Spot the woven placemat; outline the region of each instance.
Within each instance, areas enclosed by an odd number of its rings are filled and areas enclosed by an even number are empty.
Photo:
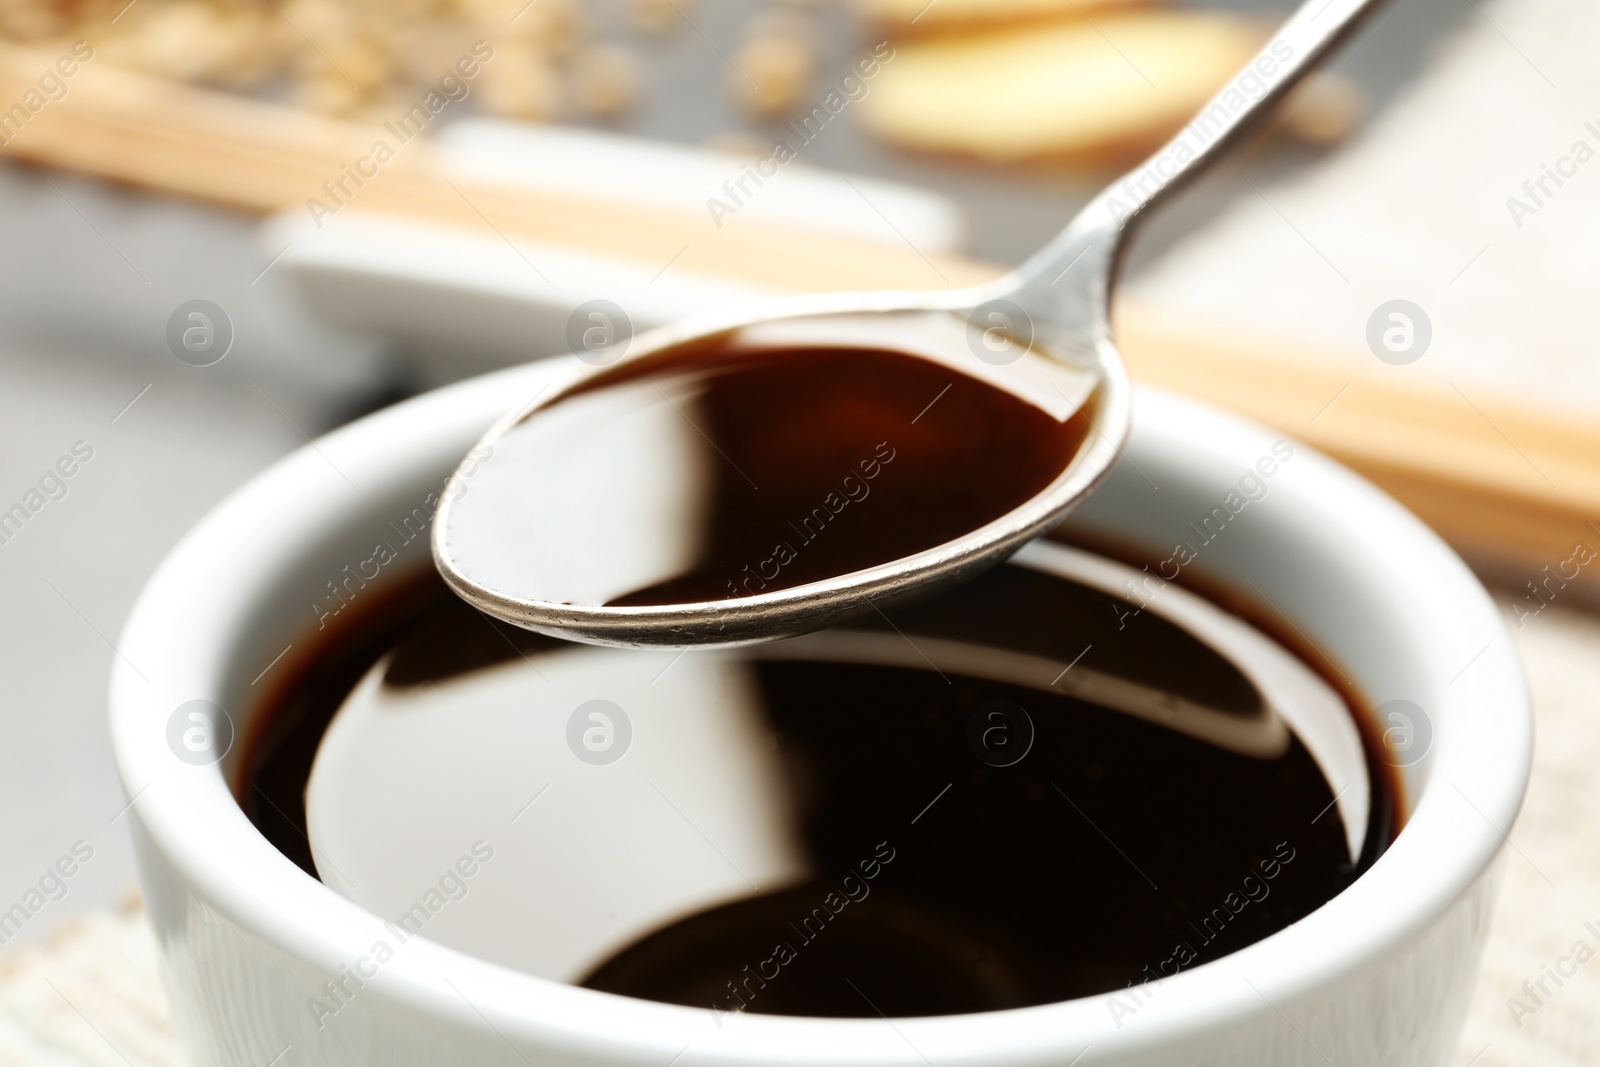
[[[8,955],[0,966],[0,1067],[176,1067],[183,1063],[157,966],[157,951],[153,933],[136,900],[125,907],[76,919],[56,930],[46,942]]]
[[[1539,730],[1533,780],[1522,816],[1512,832],[1505,880],[1472,1009],[1456,1061],[1458,1067],[1589,1067],[1600,1062],[1600,935],[1600,856],[1591,845],[1600,823],[1600,791],[1592,779],[1600,758],[1596,703],[1600,703],[1600,619],[1554,605],[1518,628],[1507,614],[1531,681]],[[46,943],[17,951],[0,962],[0,1067],[175,1067],[183,1062],[158,974],[155,942],[146,918],[135,901],[119,911],[95,914],[59,928]],[[1577,965],[1573,946],[1581,940],[1597,959]],[[1547,975],[1558,968],[1575,973],[1558,983]]]
[[[1506,874],[1458,1062],[1479,1067],[1591,1067],[1600,1062],[1600,854],[1593,845],[1600,825],[1600,787],[1594,778],[1600,750],[1600,618],[1549,606],[1519,629],[1506,615],[1530,679],[1536,715],[1535,765],[1524,809],[1511,835]]]

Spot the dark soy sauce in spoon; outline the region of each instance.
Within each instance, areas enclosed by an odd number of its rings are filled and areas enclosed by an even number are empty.
[[[664,350],[586,379],[534,412],[493,444],[493,456],[470,478],[450,520],[458,558],[500,578],[493,585],[512,595],[535,592],[549,602],[609,607],[695,604],[793,589],[886,564],[950,543],[1021,508],[1061,478],[1091,434],[1098,379],[1093,372],[1018,345],[1002,365],[984,364],[968,349],[966,324],[948,315],[902,316],[898,331],[880,331],[885,345],[807,343],[808,335],[769,328],[757,338],[742,330]]]
[[[873,349],[797,349],[750,353],[677,351],[650,366],[651,375],[634,386],[691,393],[679,405],[719,457],[706,456],[710,491],[698,559],[680,575],[612,599],[612,605],[683,603],[789,588],[884,563],[945,543],[1020,506],[1054,480],[1076,454],[1089,430],[1080,411],[1063,420],[1002,389],[905,353]]]

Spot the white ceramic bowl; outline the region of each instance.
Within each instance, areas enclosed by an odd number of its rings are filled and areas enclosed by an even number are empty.
[[[526,976],[416,937],[383,966],[353,968],[385,933],[382,921],[302,872],[253,829],[228,790],[237,745],[217,764],[180,760],[168,738],[177,709],[198,698],[224,707],[242,734],[261,688],[305,643],[330,603],[327,583],[430,511],[429,495],[488,423],[537,389],[551,368],[534,364],[443,389],[350,425],[285,459],[232,496],[174,549],[144,591],[122,636],[110,694],[114,742],[176,1022],[192,1063],[244,1067],[284,1064],[671,1066],[730,1064],[1022,1067],[1026,1065],[1444,1065],[1461,1028],[1492,904],[1500,854],[1523,795],[1531,754],[1531,716],[1518,664],[1491,600],[1456,556],[1416,519],[1363,480],[1300,445],[1266,482],[1268,493],[1238,512],[1188,566],[1268,604],[1376,704],[1403,698],[1424,711],[1427,735],[1404,770],[1406,827],[1391,848],[1351,888],[1306,918],[1239,952],[1134,991],[1006,1012],[890,1021],[733,1016],[624,998]],[[1148,546],[1158,560],[1214,511],[1276,441],[1269,432],[1170,395],[1140,393],[1126,459],[1070,522],[1079,528]],[[426,537],[415,538],[389,570],[426,565]],[[312,1010],[330,980],[345,987],[335,1016]]]

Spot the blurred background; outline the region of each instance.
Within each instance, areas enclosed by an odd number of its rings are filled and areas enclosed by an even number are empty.
[[[1287,0],[1161,4],[1084,0],[0,0],[0,517],[0,596],[1,908],[80,840],[94,851],[64,895],[0,949],[0,968],[71,917],[111,907],[132,890],[132,858],[107,739],[104,696],[119,629],[151,569],[204,512],[270,462],[341,423],[429,387],[532,357],[569,358],[593,301],[606,300],[622,333],[751,296],[811,289],[952,285],[991,275],[1040,246],[1107,182],[1176,130],[1264,41]],[[1600,871],[1580,828],[1600,824],[1589,776],[1600,745],[1591,721],[1599,688],[1600,376],[1589,292],[1600,278],[1600,74],[1593,62],[1600,12],[1576,0],[1391,0],[1329,68],[1294,94],[1270,128],[1147,225],[1134,247],[1119,319],[1135,376],[1226,404],[1328,450],[1391,490],[1460,547],[1497,592],[1528,663],[1541,720],[1540,763],[1461,1063],[1594,1063],[1600,977],[1585,973],[1534,1019],[1513,1020],[1504,1002],[1600,913]]]

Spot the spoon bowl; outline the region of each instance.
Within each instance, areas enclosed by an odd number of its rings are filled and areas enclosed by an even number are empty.
[[[483,611],[525,628],[600,644],[645,647],[732,645],[799,635],[969,577],[1055,525],[1108,471],[1128,431],[1129,384],[1113,347],[1021,322],[984,324],[981,292],[804,295],[734,315],[704,316],[642,335],[627,353],[601,367],[582,365],[492,428],[448,485],[435,521],[434,559],[452,589]],[[743,362],[757,373],[735,396],[765,398],[763,367],[798,349],[821,353],[831,387],[805,405],[786,394],[752,416],[721,413],[729,398],[707,398],[701,374],[650,374],[678,354]],[[841,382],[832,369],[842,359],[869,373],[877,352],[908,362],[886,375]],[[964,468],[992,490],[984,499],[951,502],[943,482]],[[981,430],[957,419],[964,411],[982,421],[989,395],[998,410],[988,449],[969,438]],[[1020,471],[1034,441],[1068,460]],[[1042,434],[1017,434],[1013,408],[1039,411]],[[827,439],[812,444],[838,461],[785,455],[784,437],[805,451],[820,429]],[[761,528],[718,535],[707,527],[748,526],[759,511]],[[593,491],[606,496],[573,510],[571,501]]]

